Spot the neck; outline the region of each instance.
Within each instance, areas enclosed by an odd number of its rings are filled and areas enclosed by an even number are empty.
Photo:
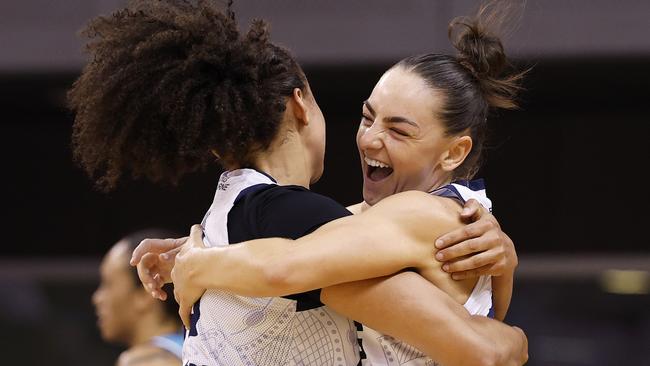
[[[434,191],[434,190],[446,185],[450,184],[453,180],[451,175],[447,175],[441,179],[434,179],[434,181],[432,184],[428,185],[428,188],[424,191],[429,192]]]
[[[433,179],[431,183],[426,185],[422,185],[421,189],[416,189],[426,192],[431,192],[436,189],[451,183],[453,182],[452,176],[449,174],[439,179]],[[364,201],[358,208],[359,212],[363,212],[373,206]]]
[[[175,321],[166,319],[155,312],[151,312],[140,317],[136,326],[130,342],[129,341],[129,346],[134,346],[147,343],[155,336],[176,332],[180,329],[180,325]]]
[[[258,156],[255,160],[255,167],[260,170],[268,174],[276,180],[279,185],[297,185],[309,188],[311,181],[311,164],[308,152],[301,142],[297,133],[293,133],[289,131],[281,138],[276,140],[268,150]]]

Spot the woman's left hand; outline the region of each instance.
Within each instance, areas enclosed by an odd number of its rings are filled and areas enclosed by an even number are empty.
[[[512,240],[502,231],[496,218],[474,199],[467,201],[461,214],[461,219],[472,223],[446,234],[437,239],[435,246],[439,250],[435,257],[439,261],[444,263],[442,267],[444,271],[451,273],[453,279],[458,280],[485,275],[497,276],[506,275],[512,275],[518,263],[518,259]]]
[[[192,270],[195,266],[197,257],[201,255],[201,251],[205,248],[202,238],[202,229],[200,225],[193,225],[189,237],[179,253],[177,254],[174,267],[171,272],[171,276],[174,287],[174,295],[175,299],[179,305],[179,314],[186,329],[189,329],[191,312],[193,306],[201,297],[206,289],[201,288],[192,283]]]

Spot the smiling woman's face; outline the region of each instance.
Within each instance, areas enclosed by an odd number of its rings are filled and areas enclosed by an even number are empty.
[[[442,164],[447,155],[450,143],[454,140],[453,136],[445,136],[443,124],[436,116],[441,107],[442,99],[441,95],[430,87],[416,74],[401,67],[395,67],[385,73],[374,88],[371,95],[363,105],[363,115],[357,135],[357,145],[359,150],[364,179],[363,194],[365,202],[371,205],[392,194],[409,190],[428,191],[450,180],[451,174],[447,167]]]

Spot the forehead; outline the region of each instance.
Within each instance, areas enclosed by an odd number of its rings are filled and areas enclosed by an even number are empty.
[[[101,268],[102,273],[106,275],[110,275],[116,273],[127,270],[129,255],[129,250],[128,246],[126,242],[120,241],[115,244],[104,257],[102,261]]]
[[[369,100],[370,103],[377,113],[386,116],[402,116],[416,121],[419,123],[433,120],[435,113],[438,109],[441,102],[440,93],[428,86],[424,80],[418,75],[401,67],[396,67],[387,71],[378,82],[373,90]]]

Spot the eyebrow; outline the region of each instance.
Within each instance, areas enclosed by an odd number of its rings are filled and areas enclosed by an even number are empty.
[[[384,118],[385,121],[392,123],[406,123],[411,125],[419,129],[419,125],[415,122],[408,119],[404,117],[398,116],[392,116]],[[377,114],[375,112],[374,110],[368,100],[367,100],[363,102],[363,103],[373,116]]]

